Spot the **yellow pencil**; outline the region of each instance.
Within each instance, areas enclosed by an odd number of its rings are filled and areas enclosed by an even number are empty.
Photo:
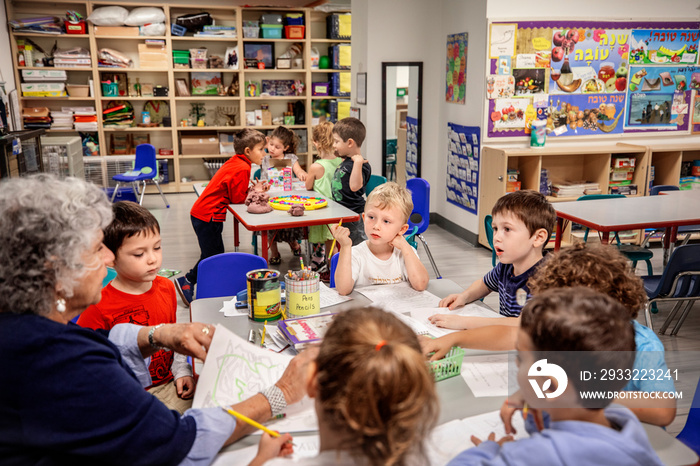
[[[261,346],[265,346],[264,345],[266,330],[266,326],[267,320],[264,321],[263,334],[262,332]]]
[[[528,414],[528,407],[527,403],[524,403],[523,409],[522,411],[523,419],[526,419]]]
[[[336,238],[334,237],[330,250],[328,258],[330,262],[330,260],[333,254],[334,249],[335,249],[336,242]],[[341,219],[338,225],[338,227],[342,226],[342,219]]]
[[[267,433],[271,436],[276,438],[280,436],[280,434],[270,429],[250,418],[242,414],[227,407],[222,406],[222,409],[231,415],[244,422],[262,431]]]

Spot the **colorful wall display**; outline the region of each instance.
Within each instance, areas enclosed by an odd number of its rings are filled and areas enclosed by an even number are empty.
[[[446,180],[447,184],[446,195],[447,201],[460,207],[476,215],[478,204],[478,187],[480,151],[480,128],[463,126],[448,122],[448,159]]]
[[[547,119],[547,134],[554,137],[593,136],[641,132],[674,131],[700,130],[700,118],[697,124],[692,123],[695,93],[700,90],[700,69],[697,65],[700,22],[640,21],[601,21],[553,20],[500,23],[491,23],[490,54],[487,82],[488,111],[486,134],[488,138],[509,138],[528,136],[533,119]],[[510,49],[491,43],[504,41],[506,37],[514,43],[511,56],[506,56]],[[513,76],[513,90],[511,95],[507,85],[509,76]],[[507,62],[510,73],[505,73]]]
[[[406,178],[407,180],[418,176],[417,164],[418,162],[418,132],[420,129],[417,118],[407,117],[406,120],[407,135],[406,156]]]
[[[468,46],[468,33],[460,33],[447,36],[446,76],[446,100],[447,102],[464,104],[466,91],[466,65]]]

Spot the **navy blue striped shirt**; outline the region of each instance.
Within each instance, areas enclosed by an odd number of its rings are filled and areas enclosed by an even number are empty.
[[[523,289],[527,294],[528,301],[531,296],[527,283],[529,279],[543,261],[542,259],[525,272],[518,276],[513,276],[513,265],[499,263],[490,271],[483,278],[485,285],[492,291],[499,293],[499,300],[500,314],[507,317],[519,317],[523,306],[518,304],[516,296],[518,289]]]

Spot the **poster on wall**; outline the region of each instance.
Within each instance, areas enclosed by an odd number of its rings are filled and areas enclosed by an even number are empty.
[[[446,179],[447,186],[446,193],[447,201],[460,207],[476,215],[478,206],[478,183],[480,164],[480,128],[457,125],[453,123],[448,123],[448,151],[447,155],[448,159]]]
[[[418,177],[418,170],[417,166],[418,162],[418,133],[419,129],[418,120],[412,117],[407,117],[406,120],[407,138],[406,151],[406,180]]]
[[[486,138],[526,138],[530,132],[532,108],[537,111],[537,119],[547,119],[547,135],[555,137],[587,136],[594,137],[643,132],[684,132],[700,130],[700,124],[691,123],[694,107],[693,96],[700,91],[700,72],[698,50],[700,39],[700,23],[696,21],[620,21],[565,20],[498,22],[491,23],[489,42],[491,53],[487,69]],[[503,73],[504,51],[497,48],[506,35],[514,40],[509,73]],[[508,95],[509,88],[503,85],[509,76],[513,77],[513,95]],[[543,107],[535,104],[544,95],[548,99]],[[516,98],[524,99],[525,103],[510,103]],[[524,125],[519,117],[524,108]],[[511,115],[511,105],[515,112]]]
[[[468,33],[460,33],[447,36],[446,76],[446,102],[464,104],[466,91],[466,65],[468,46]]]

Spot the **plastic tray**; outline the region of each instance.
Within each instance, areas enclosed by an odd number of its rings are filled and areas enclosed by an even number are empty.
[[[436,382],[459,375],[461,371],[461,368],[465,352],[464,348],[457,347],[453,347],[446,355],[444,358],[429,363]]]

